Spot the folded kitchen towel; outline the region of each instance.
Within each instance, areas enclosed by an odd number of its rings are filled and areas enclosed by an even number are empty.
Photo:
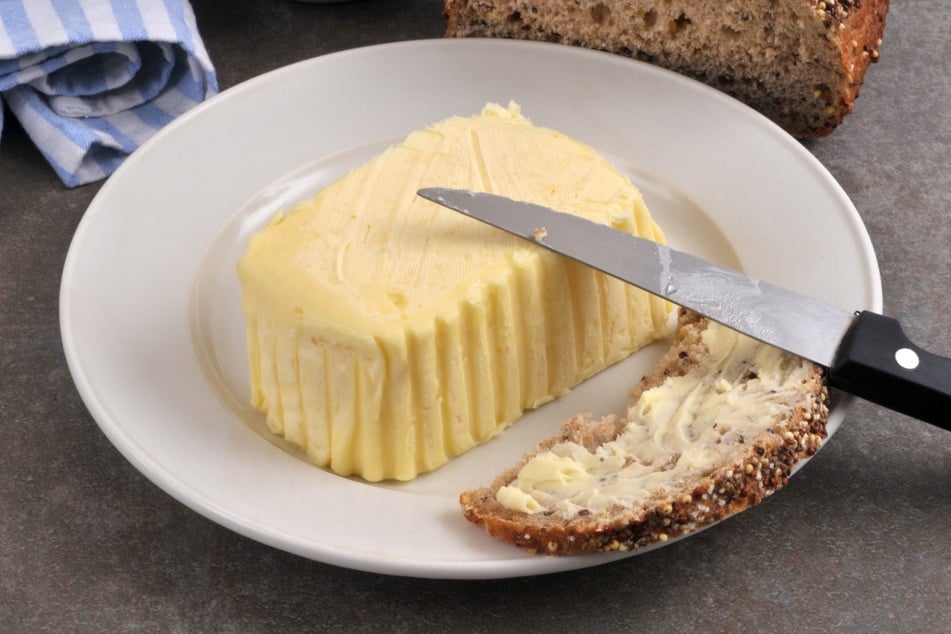
[[[194,14],[188,0],[0,0],[0,97],[66,185],[72,187],[99,180],[111,174],[131,152],[170,121],[218,91],[214,68],[197,30]],[[3,127],[3,109],[0,105],[0,135]]]

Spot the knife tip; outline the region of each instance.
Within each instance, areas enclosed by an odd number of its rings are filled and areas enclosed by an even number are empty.
[[[416,192],[418,196],[422,197],[434,202],[442,202],[442,192],[445,191],[443,188],[431,187],[421,188]]]
[[[428,187],[417,190],[417,195],[443,206],[468,215],[470,213],[462,201],[462,197],[475,198],[476,194],[473,192],[465,190],[439,187]]]

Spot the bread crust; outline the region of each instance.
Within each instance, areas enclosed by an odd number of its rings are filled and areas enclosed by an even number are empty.
[[[607,51],[647,61],[698,79],[749,104],[800,139],[829,135],[852,110],[869,65],[878,60],[889,0],[780,0],[733,2],[718,0],[675,0],[663,3],[650,0],[445,0],[443,12],[447,22],[446,37],[494,37],[550,41]]]
[[[609,417],[598,421],[578,416],[567,421],[559,434],[543,441],[516,465],[499,475],[489,486],[464,492],[459,498],[463,513],[469,521],[483,526],[490,535],[534,553],[554,555],[573,555],[601,551],[627,551],[687,534],[754,506],[786,484],[795,464],[816,452],[825,438],[828,415],[828,392],[821,367],[801,361],[810,366],[807,379],[802,385],[802,397],[790,415],[748,442],[743,450],[720,464],[705,476],[698,476],[684,488],[652,499],[642,507],[615,509],[605,515],[581,512],[568,519],[551,512],[529,514],[511,510],[495,500],[498,489],[514,481],[522,467],[537,454],[547,451],[557,443],[568,441],[577,442],[591,451],[618,436],[626,424]],[[670,376],[681,376],[693,368],[702,352],[701,336],[707,321],[694,314],[682,310],[673,344],[651,374],[643,379],[632,392],[635,399],[644,391],[661,384]]]

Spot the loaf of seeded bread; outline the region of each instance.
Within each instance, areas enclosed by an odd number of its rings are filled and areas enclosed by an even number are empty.
[[[459,497],[466,519],[483,526],[491,535],[529,551],[554,555],[568,555],[599,551],[625,551],[684,535],[755,505],[785,485],[796,462],[815,453],[826,436],[828,392],[821,367],[744,338],[745,344],[719,347],[728,352],[713,353],[703,332],[715,325],[694,314],[682,310],[673,344],[653,372],[633,390],[634,403],[624,418],[592,420],[580,415],[564,423],[561,433],[542,442],[518,464],[500,475],[490,486],[465,492]],[[541,493],[530,499],[520,492],[528,473],[539,474],[537,460],[561,460],[559,469],[536,484]],[[637,434],[652,409],[668,408],[661,424],[642,436],[642,444],[653,445],[649,452],[639,445],[620,445],[623,434]],[[624,469],[644,491],[636,503],[598,502],[598,495],[634,487],[617,475]],[[658,402],[670,396],[662,388],[677,380],[690,383],[677,403]],[[597,478],[588,481],[578,464],[561,457],[587,455]],[[531,503],[524,508],[513,508],[499,492],[510,488]],[[591,483],[575,486],[573,499],[566,501],[559,488],[572,480]],[[622,466],[603,468],[617,458],[618,446],[628,447]],[[715,458],[697,466],[696,452],[712,451]],[[678,449],[680,433],[699,440]],[[712,418],[701,412],[705,406],[722,408]],[[698,429],[702,417],[712,429]],[[741,417],[729,408],[747,410]],[[674,447],[665,454],[663,444]]]
[[[445,0],[444,11],[448,37],[494,37],[530,39],[575,45],[612,52],[651,62],[697,79],[722,90],[768,116],[794,136],[802,138],[828,135],[850,113],[869,64],[878,60],[889,0],[651,0]]]

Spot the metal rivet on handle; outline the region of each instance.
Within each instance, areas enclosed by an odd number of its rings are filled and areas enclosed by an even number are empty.
[[[910,370],[917,368],[920,362],[919,358],[916,352],[908,348],[901,348],[895,352],[895,360],[903,368]]]

